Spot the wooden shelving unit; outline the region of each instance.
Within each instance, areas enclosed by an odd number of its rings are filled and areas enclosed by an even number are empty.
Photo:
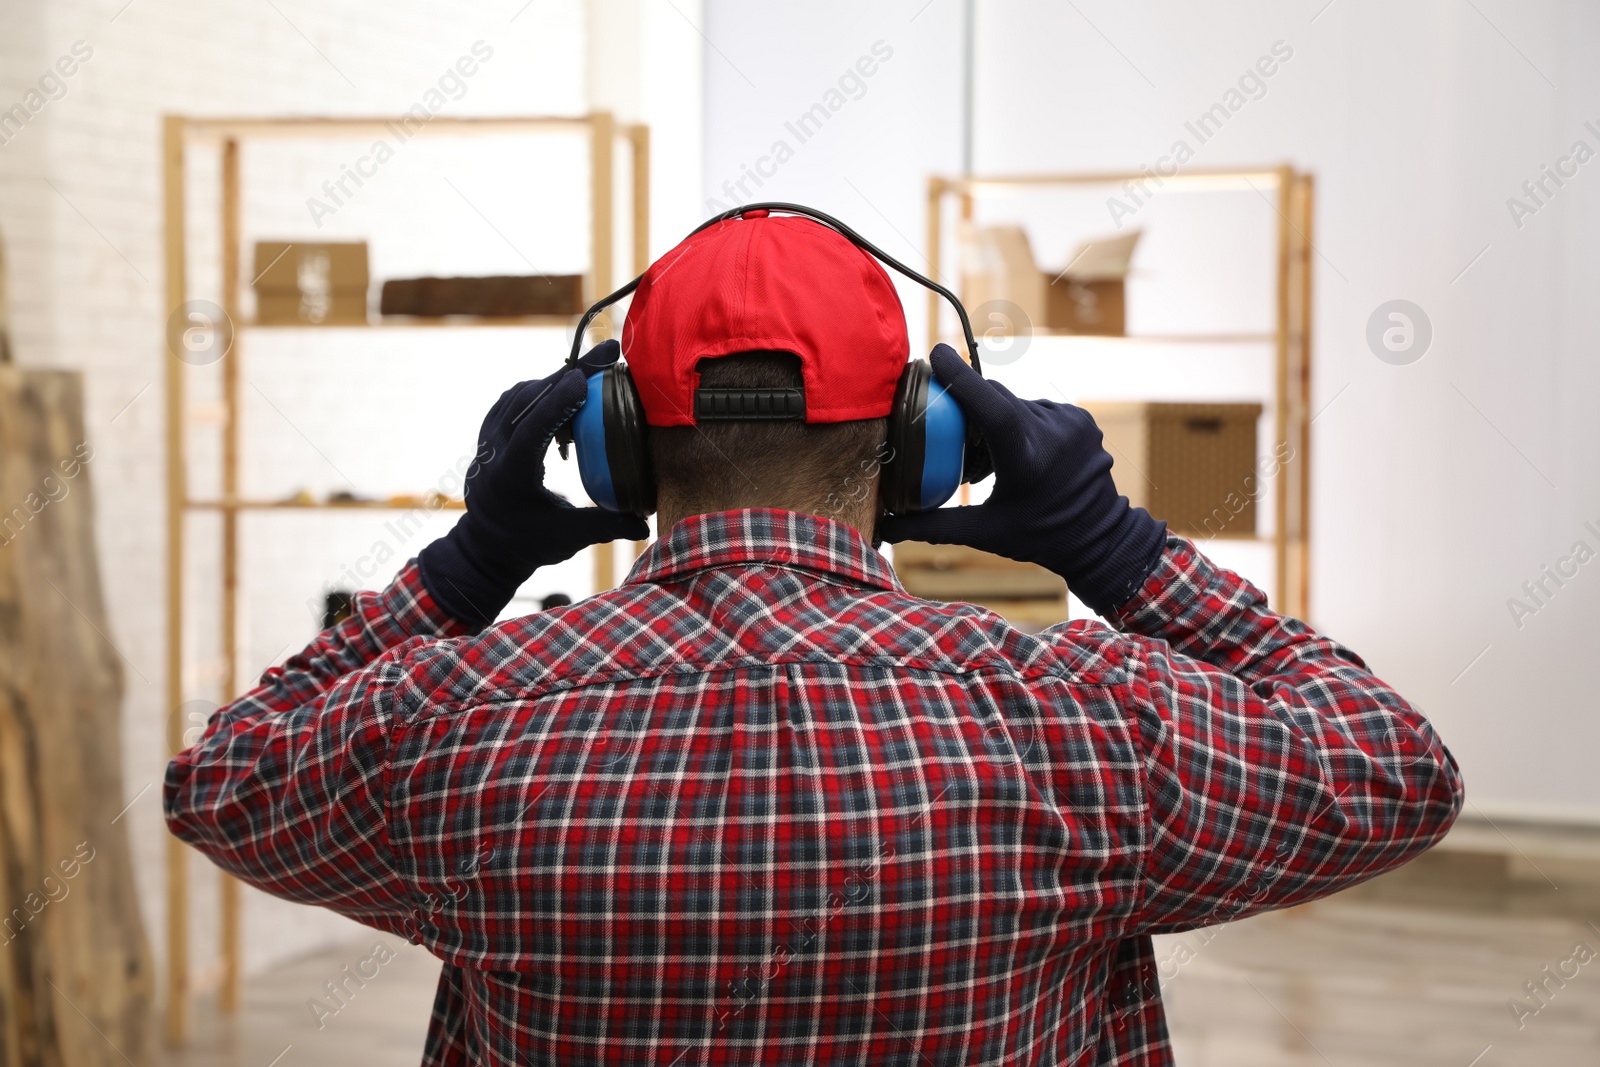
[[[244,321],[241,312],[241,143],[261,139],[309,139],[383,135],[401,118],[197,118],[165,116],[163,131],[166,302],[167,316],[165,392],[167,419],[167,743],[173,754],[181,749],[184,726],[178,710],[185,700],[184,584],[187,517],[204,511],[221,515],[220,634],[224,699],[239,696],[239,516],[247,511],[408,509],[417,505],[364,500],[310,502],[257,500],[241,497],[241,360],[247,357],[245,339],[254,330],[338,332],[354,329],[574,329],[576,319],[560,316],[476,320],[463,318],[387,320],[355,325],[279,326]],[[221,496],[204,500],[190,496],[186,465],[186,364],[174,355],[182,349],[177,311],[190,297],[188,285],[185,158],[196,149],[220,152],[221,306],[232,326],[232,344],[222,362]],[[414,136],[534,136],[555,132],[586,132],[590,141],[591,261],[585,284],[592,300],[614,289],[616,220],[625,206],[614,193],[616,147],[621,140],[631,152],[632,184],[626,208],[631,214],[633,273],[642,272],[648,264],[649,198],[649,130],[643,125],[618,123],[606,112],[578,116],[483,118],[432,117]],[[167,839],[167,954],[164,1029],[168,1042],[179,1043],[188,1035],[192,991],[190,978],[188,848],[175,838]],[[224,875],[221,893],[221,980],[218,1005],[225,1014],[237,1010],[240,994],[240,884]],[[593,553],[597,589],[615,584],[614,551],[606,544]],[[603,316],[594,334],[598,341],[609,327]]]
[[[1163,188],[1191,191],[1253,191],[1276,196],[1276,240],[1269,252],[1274,258],[1274,330],[1266,333],[1155,335],[1117,337],[1081,336],[1085,344],[1140,345],[1268,345],[1274,353],[1273,382],[1268,406],[1273,420],[1273,447],[1285,442],[1295,451],[1292,459],[1282,464],[1274,485],[1274,524],[1267,535],[1223,536],[1218,540],[1252,540],[1270,544],[1274,555],[1274,608],[1302,619],[1311,611],[1309,566],[1312,275],[1314,184],[1312,176],[1284,164],[1276,167],[1188,170],[1163,180]],[[927,196],[928,258],[937,274],[944,250],[945,198],[957,198],[961,220],[973,219],[976,202],[984,193],[1022,188],[1118,186],[1147,177],[1136,172],[1096,172],[972,177],[930,177]],[[950,339],[941,327],[942,300],[930,291],[927,312],[928,337]],[[1039,335],[1073,336],[1037,329]],[[1195,359],[1206,359],[1205,352],[1195,351]]]
[[[314,326],[283,323],[265,323],[249,322],[242,325],[254,330],[314,330],[319,332],[333,330],[406,329],[433,327],[457,329],[464,328],[486,328],[497,329],[543,327],[553,326],[571,330],[576,322],[576,317],[562,316],[531,316],[476,320],[465,317],[395,317],[363,324],[331,324]]]
[[[405,511],[426,506],[423,502],[407,503],[392,503],[380,500],[340,501],[314,501],[226,499],[220,500],[192,499],[186,505],[193,510],[222,511],[272,510],[388,510]],[[452,499],[445,502],[438,510],[463,510],[464,506],[461,501]]]

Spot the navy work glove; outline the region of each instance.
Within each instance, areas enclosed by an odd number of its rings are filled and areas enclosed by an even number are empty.
[[[997,481],[985,503],[880,519],[877,532],[886,541],[920,540],[933,543],[966,545],[1016,560],[1039,564],[1062,576],[1074,594],[1102,616],[1129,600],[1158,563],[1165,545],[1166,525],[1118,494],[1111,475],[1112,457],[1102,446],[1102,434],[1087,411],[1071,404],[1018,398],[1003,385],[983,379],[949,346],[940,344],[931,353],[932,369],[986,441]]]
[[[465,512],[451,531],[423,548],[418,557],[422,582],[437,604],[453,617],[474,626],[492,622],[524,581],[539,567],[563,561],[589,546],[621,539],[645,539],[649,528],[643,519],[592,507],[578,508],[543,485],[545,457],[553,434],[579,409],[586,395],[586,378],[617,361],[621,347],[613,340],[601,343],[580,359],[579,367],[563,369],[543,379],[522,382],[508,389],[490,409],[481,427],[477,457],[466,478]]]

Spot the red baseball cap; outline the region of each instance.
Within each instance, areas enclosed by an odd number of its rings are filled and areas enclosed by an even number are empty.
[[[837,422],[887,417],[910,350],[904,310],[889,276],[875,258],[834,229],[801,216],[769,215],[766,209],[755,209],[691,235],[648,268],[635,292],[624,323],[622,349],[650,426],[694,425],[694,395],[699,383],[698,360],[754,350],[776,350],[794,353],[801,362],[807,422]]]

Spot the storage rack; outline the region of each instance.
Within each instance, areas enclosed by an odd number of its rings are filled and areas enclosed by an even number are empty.
[[[253,329],[300,329],[247,322],[239,314],[241,246],[240,144],[253,139],[310,139],[382,134],[404,118],[195,118],[172,115],[164,117],[163,142],[166,333],[167,569],[167,744],[174,754],[183,747],[179,709],[184,701],[184,583],[187,516],[198,511],[221,515],[220,633],[223,698],[239,696],[239,518],[242,513],[268,509],[405,509],[379,501],[301,502],[244,499],[240,495],[242,340]],[[178,309],[188,300],[185,156],[196,147],[221,151],[220,235],[222,306],[232,342],[222,363],[221,497],[197,500],[189,495],[186,461],[185,363],[175,355],[183,349]],[[649,130],[645,125],[618,122],[606,111],[576,116],[474,118],[434,116],[414,135],[534,135],[585,130],[590,138],[591,260],[585,283],[591,301],[615,288],[615,221],[622,207],[614,191],[616,142],[624,141],[631,153],[631,249],[634,274],[648,266],[649,196]],[[174,837],[167,838],[167,956],[163,1029],[169,1043],[183,1042],[189,1031],[188,848]],[[236,1012],[240,998],[240,883],[223,874],[221,886],[221,979],[218,1004],[224,1015]],[[313,330],[421,326],[574,329],[577,316],[541,316],[511,319],[451,319],[304,327]],[[615,582],[614,546],[601,544],[593,552],[596,589],[610,588]],[[603,315],[594,327],[593,340],[603,339],[611,327]]]
[[[1197,345],[1242,344],[1271,345],[1274,353],[1274,385],[1270,405],[1273,421],[1273,445],[1289,444],[1295,455],[1282,464],[1274,486],[1274,526],[1270,535],[1253,539],[1271,543],[1274,562],[1274,608],[1304,620],[1310,612],[1309,538],[1310,534],[1310,422],[1312,277],[1314,183],[1312,175],[1285,165],[1242,169],[1191,169],[1163,179],[1164,185],[1192,191],[1233,191],[1254,189],[1264,197],[1276,195],[1277,226],[1275,248],[1274,328],[1268,333],[1227,333],[1087,338],[1097,343]],[[961,220],[972,220],[976,198],[986,192],[1018,188],[1115,186],[1148,178],[1138,172],[1089,172],[1077,173],[929,178],[927,201],[928,257],[935,273],[939,270],[944,242],[945,198],[957,197]],[[941,338],[941,298],[929,292],[927,320],[929,340]]]

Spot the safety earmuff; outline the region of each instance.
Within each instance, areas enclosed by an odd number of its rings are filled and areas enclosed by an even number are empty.
[[[888,419],[887,447],[880,473],[880,496],[890,514],[907,514],[940,507],[962,483],[969,455],[986,467],[983,443],[970,428],[959,405],[934,376],[927,360],[912,360],[902,370]],[[646,419],[636,386],[625,364],[620,361],[588,378],[585,403],[557,436],[564,456],[568,442],[575,445],[582,482],[591,500],[607,510],[646,516],[656,508],[656,482],[649,456]],[[695,420],[804,418],[804,397],[794,390],[700,390],[695,397]],[[904,265],[831,216],[802,206],[784,203],[758,203],[731,209],[708,220],[693,232],[758,209],[805,216],[830,227],[890,267],[945,297],[957,309],[972,367],[982,374],[978,348],[965,309],[951,291]],[[593,305],[579,322],[567,366],[576,366],[589,323],[604,309],[634,291],[643,275]]]
[[[608,510],[646,516],[656,509],[656,483],[646,441],[646,421],[637,390],[625,365],[619,362],[588,378],[586,400],[571,422],[582,484],[593,502]]]
[[[966,419],[959,405],[932,373],[931,364],[925,360],[908,361],[900,377],[888,421],[887,456],[880,473],[880,498],[889,514],[906,514],[938,508],[956,492],[963,479],[968,435]]]

